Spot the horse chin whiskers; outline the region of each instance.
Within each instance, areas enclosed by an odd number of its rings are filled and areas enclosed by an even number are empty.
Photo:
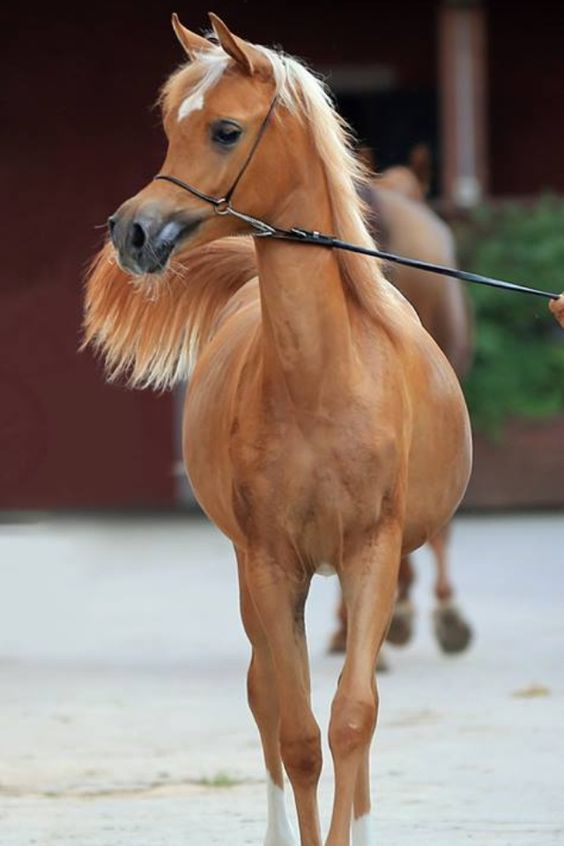
[[[118,262],[117,262],[127,275],[127,284],[139,294],[149,301],[153,301],[157,299],[163,286],[168,280],[170,268],[167,262],[167,266],[157,273],[137,272],[132,272],[129,268],[125,268]]]
[[[154,302],[159,298],[162,288],[165,283],[165,274],[146,274],[142,276],[131,277],[129,282],[136,292],[149,302]]]
[[[112,259],[108,260],[112,264],[117,264],[117,265],[123,273],[127,274],[129,282],[132,284],[136,284],[146,276],[145,272],[141,270],[138,266],[133,266],[123,261],[118,252],[116,251]]]

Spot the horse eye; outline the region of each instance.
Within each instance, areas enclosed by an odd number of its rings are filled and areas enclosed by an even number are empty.
[[[212,141],[222,147],[226,148],[234,146],[239,139],[242,133],[242,129],[235,122],[222,120],[213,124],[211,128],[211,137]]]

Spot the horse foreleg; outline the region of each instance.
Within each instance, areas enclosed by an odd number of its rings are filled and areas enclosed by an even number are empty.
[[[302,846],[321,846],[321,839],[317,801],[317,790],[322,760],[320,732],[310,707],[310,680],[304,624],[304,607],[310,583],[293,579],[266,554],[247,556],[245,571],[248,590],[264,631],[269,648],[278,701],[280,753],[294,792]]]
[[[347,653],[337,692],[333,703],[329,731],[329,740],[335,768],[335,795],[331,824],[326,846],[348,846],[354,801],[353,842],[355,846],[368,846],[371,842],[370,828],[369,751],[377,716],[378,704],[375,670],[378,654],[386,633],[395,600],[401,544],[401,525],[391,518],[359,554],[344,564],[341,579],[348,615]]]
[[[239,570],[240,607],[244,628],[252,647],[252,656],[247,679],[247,689],[249,705],[254,717],[260,735],[267,775],[267,792],[268,822],[264,846],[296,846],[296,838],[288,818],[284,794],[284,781],[279,738],[280,718],[273,663],[265,633],[251,598],[245,579],[244,556],[237,551]]]
[[[435,556],[436,572],[435,589],[436,605],[433,615],[434,629],[437,640],[442,650],[448,653],[454,653],[466,650],[472,638],[472,629],[454,602],[454,590],[449,577],[447,548],[450,531],[450,527],[446,526],[429,542]]]
[[[352,825],[352,842],[353,846],[372,846],[374,839],[371,826],[371,819],[370,814],[371,806],[370,783],[370,747],[369,744],[360,763],[357,776],[354,795],[353,804],[354,817]]]
[[[394,610],[386,638],[391,643],[396,646],[406,645],[413,638],[415,612],[411,599],[411,590],[416,577],[410,556],[404,556],[401,560],[398,577],[397,597]],[[346,604],[341,594],[338,611],[338,627],[331,639],[329,649],[330,653],[342,653],[346,652],[347,618]],[[387,664],[384,660],[383,653],[380,653],[377,670],[387,670]]]

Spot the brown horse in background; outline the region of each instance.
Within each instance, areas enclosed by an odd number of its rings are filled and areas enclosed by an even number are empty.
[[[362,191],[362,196],[370,210],[369,222],[380,247],[390,252],[452,267],[456,265],[455,243],[451,230],[425,203],[431,180],[431,162],[428,147],[418,144],[412,151],[408,166],[393,166],[374,177]],[[466,375],[471,362],[473,342],[472,319],[468,298],[463,283],[409,267],[388,264],[385,270],[387,278],[403,293],[415,308],[424,326],[443,350],[460,380]],[[445,527],[429,541],[434,557],[436,576],[434,588],[436,603],[433,618],[435,635],[440,646],[447,653],[460,652],[467,648],[471,639],[471,628],[454,601],[454,591],[449,574],[447,551],[449,528]],[[414,609],[410,598],[414,577],[414,569],[409,556],[404,556],[401,562],[398,580],[398,597],[386,640],[396,645],[403,645],[411,640],[413,633]],[[346,642],[346,605],[341,601],[338,614],[339,626],[331,641],[330,649],[334,652],[344,651]],[[360,153],[366,165],[374,172],[374,161],[370,150],[364,147]],[[379,667],[384,669],[386,665],[382,661]]]
[[[268,778],[268,826],[265,846],[293,846],[295,842],[285,811],[283,767],[290,778],[296,803],[301,846],[322,846],[316,793],[322,762],[320,732],[312,710],[304,609],[313,574],[330,568],[338,575],[347,607],[348,627],[346,654],[331,712],[329,738],[335,777],[333,809],[326,846],[350,846],[351,826],[354,846],[370,846],[370,747],[379,709],[375,665],[394,607],[400,558],[435,536],[450,519],[464,493],[472,464],[469,418],[456,374],[405,298],[385,278],[378,262],[364,256],[269,238],[233,238],[250,232],[248,224],[232,215],[221,200],[236,185],[233,208],[281,227],[298,226],[334,233],[339,238],[372,248],[356,189],[363,177],[344,128],[320,82],[296,59],[240,39],[213,15],[217,44],[173,23],[189,60],[166,84],[161,102],[168,149],[162,172],[189,187],[154,180],[122,205],[110,220],[111,240],[92,267],[86,298],[86,340],[104,352],[111,377],[126,373],[134,385],[170,386],[184,378],[193,364],[183,423],[185,462],[196,496],[205,511],[234,544],[239,572],[241,615],[253,650],[248,677],[249,702],[259,730]],[[218,215],[205,197],[221,204]]]

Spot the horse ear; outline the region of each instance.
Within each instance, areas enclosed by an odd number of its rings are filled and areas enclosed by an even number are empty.
[[[189,30],[182,25],[176,13],[172,13],[172,26],[178,39],[189,59],[193,61],[197,54],[209,50],[212,46],[207,39]]]
[[[232,33],[224,22],[214,13],[210,12],[209,17],[213,28],[220,44],[224,51],[235,60],[245,73],[251,75],[255,72],[267,72],[271,70],[270,64],[266,56],[249,43]]]

